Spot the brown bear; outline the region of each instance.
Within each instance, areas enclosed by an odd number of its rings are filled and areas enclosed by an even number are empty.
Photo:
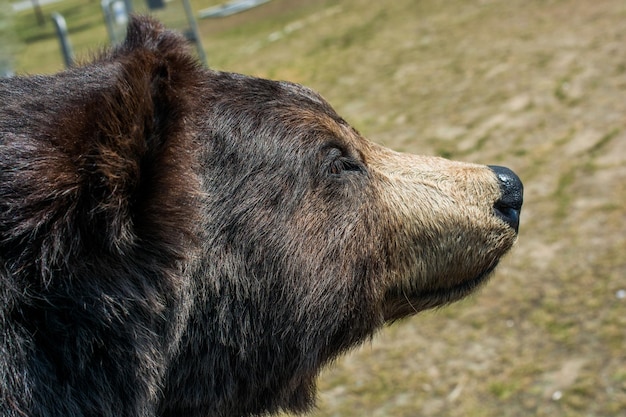
[[[460,299],[480,285],[516,240],[523,185],[511,170],[396,153],[367,141],[348,125],[317,93],[298,85],[209,70],[199,66],[187,51],[182,38],[147,18],[134,18],[124,44],[91,63],[50,76],[16,77],[0,80],[0,415],[7,417],[53,417],[252,416],[285,410],[299,412],[311,407],[319,367],[369,337],[385,323]]]

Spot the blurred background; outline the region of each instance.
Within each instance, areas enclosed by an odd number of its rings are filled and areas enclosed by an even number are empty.
[[[467,300],[446,308],[413,317],[382,330],[374,339],[324,370],[319,381],[319,402],[312,416],[430,416],[487,417],[568,416],[601,417],[626,416],[626,2],[622,0],[397,0],[382,3],[365,0],[273,0],[230,15],[213,0],[190,0],[189,7],[197,21],[195,32],[187,19],[182,0],[172,0],[151,12],[199,40],[205,59],[212,68],[302,83],[319,91],[356,128],[371,139],[397,150],[510,167],[520,175],[526,186],[519,242],[484,289]],[[111,42],[101,0],[2,0],[0,7],[0,74],[51,73],[64,69],[64,60],[51,16],[55,11],[64,17],[71,50],[77,62],[84,61]],[[124,27],[123,7],[106,3],[117,30]],[[124,6],[146,11],[138,2]]]

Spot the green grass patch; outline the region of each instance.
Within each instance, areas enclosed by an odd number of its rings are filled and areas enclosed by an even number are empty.
[[[594,157],[601,153],[604,148],[616,137],[621,133],[622,129],[618,128],[615,128],[610,131],[601,137],[601,139],[597,142],[589,149],[589,153],[591,157]]]
[[[497,381],[489,384],[489,391],[500,400],[506,400],[516,393],[519,389],[519,385],[517,381],[513,380],[514,381]]]

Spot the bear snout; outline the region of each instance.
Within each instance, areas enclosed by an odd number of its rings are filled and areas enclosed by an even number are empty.
[[[494,210],[497,216],[499,217],[509,225],[518,233],[519,227],[520,213],[523,202],[523,185],[519,177],[513,171],[508,168],[500,166],[488,166],[496,175],[500,184],[501,195],[494,205]]]

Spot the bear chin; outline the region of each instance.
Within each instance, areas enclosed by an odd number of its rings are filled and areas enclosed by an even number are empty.
[[[415,289],[408,291],[402,288],[395,288],[387,292],[385,303],[383,310],[384,322],[391,322],[411,316],[425,310],[442,307],[464,298],[478,290],[488,281],[498,264],[497,260],[496,262],[474,278],[468,279],[449,287],[441,287],[432,289],[418,290]]]

